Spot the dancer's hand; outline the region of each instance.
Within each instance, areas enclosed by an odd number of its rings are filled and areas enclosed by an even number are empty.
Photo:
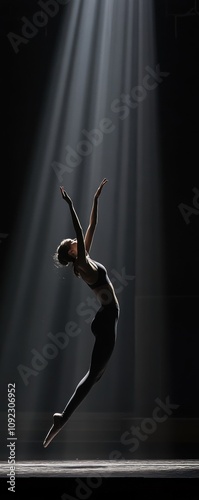
[[[60,189],[62,197],[68,204],[72,204],[72,200],[71,199],[64,189],[64,187],[62,186],[60,186]]]
[[[98,198],[99,197],[104,186],[108,181],[106,178],[104,178],[101,183],[96,192],[94,196],[97,200]]]

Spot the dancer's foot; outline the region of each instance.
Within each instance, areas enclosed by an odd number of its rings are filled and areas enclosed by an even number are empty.
[[[58,413],[55,413],[53,416],[53,420],[54,422],[48,433],[45,438],[43,444],[44,447],[46,448],[54,438],[59,432],[63,426],[63,418],[62,414]]]

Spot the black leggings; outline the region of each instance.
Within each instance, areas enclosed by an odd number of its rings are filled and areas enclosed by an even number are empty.
[[[119,307],[114,303],[109,305],[101,306],[91,324],[91,329],[95,337],[95,341],[91,358],[91,362],[89,370],[77,386],[73,394],[62,413],[63,417],[63,422],[65,423],[77,407],[81,403],[92,387],[102,376],[113,351],[115,345],[117,334],[117,325],[119,317]]]

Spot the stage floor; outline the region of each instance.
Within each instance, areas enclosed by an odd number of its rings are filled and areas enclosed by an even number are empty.
[[[122,478],[126,477],[131,478],[199,478],[199,460],[149,460],[119,461],[87,460],[83,461],[79,460],[73,461],[20,461],[15,463],[15,474],[16,478],[64,478],[87,477]],[[0,463],[0,477],[6,477],[9,472],[9,464],[4,461]]]

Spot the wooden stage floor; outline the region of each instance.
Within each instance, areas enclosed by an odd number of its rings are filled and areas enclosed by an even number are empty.
[[[16,478],[35,477],[45,478],[46,477],[62,477],[66,478],[82,477],[130,477],[157,478],[199,478],[199,460],[132,460],[109,461],[103,460],[87,460],[83,461],[79,460],[69,461],[39,461],[24,461],[16,462],[15,474]],[[0,477],[5,477],[9,471],[8,462],[0,462]]]
[[[109,500],[117,498],[124,500],[135,500],[146,499],[159,500],[164,498],[168,500],[199,500],[199,460],[149,460],[119,461],[93,460],[55,461],[39,461],[16,461],[14,490],[21,499],[34,498],[41,500],[51,498],[55,500]],[[9,485],[8,481],[9,467],[7,461],[1,461],[0,466],[0,484],[1,498],[5,499],[10,497]]]

